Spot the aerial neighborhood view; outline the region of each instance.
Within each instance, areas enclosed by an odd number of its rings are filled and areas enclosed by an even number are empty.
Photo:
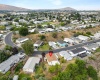
[[[100,80],[100,0],[0,0],[0,80]]]

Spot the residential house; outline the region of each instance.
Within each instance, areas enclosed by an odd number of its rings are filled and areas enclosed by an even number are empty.
[[[100,43],[100,42],[97,42],[95,43],[99,45],[100,48]]]
[[[29,38],[28,38],[22,37],[24,38],[20,38],[16,40],[16,43],[22,43],[29,40]]]
[[[39,40],[34,43],[34,47],[36,48],[40,47],[43,43],[44,42]]]
[[[0,22],[0,25],[4,25],[2,26],[8,25],[8,22]]]
[[[35,69],[35,67],[38,63],[39,65],[40,59],[41,58],[35,57],[30,57],[25,64],[23,68],[23,70],[24,72],[33,73]]]
[[[27,21],[23,19],[20,19],[19,22],[22,23],[27,23]]]
[[[95,51],[98,47],[99,49],[99,45],[95,43],[91,43],[93,44],[85,45],[84,48],[89,51]]]
[[[57,44],[61,47],[65,47],[69,45],[64,41],[57,41]]]
[[[48,32],[53,32],[55,30],[51,28],[46,28],[45,31]]]
[[[74,41],[74,44],[77,44],[81,42],[81,40],[75,37],[70,38]]]
[[[55,44],[58,44],[52,41],[51,41],[47,43],[50,44],[48,45],[54,48],[54,49],[58,49],[58,46]]]
[[[61,30],[66,31],[68,30],[68,27],[60,27]]]
[[[71,60],[72,60],[73,57],[66,51],[62,51],[58,53],[63,57],[64,57],[64,59],[68,61]]]
[[[68,38],[64,38],[64,41],[71,44],[74,44],[74,41],[72,39]]]
[[[49,54],[49,53],[45,55],[45,57],[49,65],[53,65],[60,64],[60,62],[58,60],[56,55],[54,54],[53,53],[51,57]]]
[[[0,72],[4,74],[13,66],[17,63],[19,62],[20,58],[19,59],[18,55],[14,55],[12,56],[5,61],[0,64]]]
[[[100,37],[100,32],[96,33],[95,33],[93,37],[95,39],[99,39]]]
[[[39,24],[43,23],[43,21],[34,21],[35,24]]]
[[[89,39],[89,37],[81,35],[80,34],[77,38],[81,40],[82,41],[88,41]]]
[[[18,22],[14,22],[13,20],[12,24],[15,25],[19,25],[19,23]]]
[[[0,34],[0,38],[4,37],[3,36],[3,34]]]
[[[36,29],[35,28],[33,29],[29,29],[30,34],[31,33],[35,32]]]
[[[39,32],[40,34],[45,33],[47,32],[43,29],[44,30],[39,30]]]
[[[83,53],[87,53],[88,51],[84,48],[75,48],[75,49],[68,51],[71,55],[73,57],[74,57],[78,55]]]
[[[10,31],[9,30],[13,27],[11,26],[6,26],[6,30]]]

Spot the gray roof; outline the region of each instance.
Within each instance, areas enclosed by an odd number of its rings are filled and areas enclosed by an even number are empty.
[[[68,44],[64,41],[61,40],[57,41],[57,42],[61,44],[66,44],[64,43]]]
[[[40,59],[41,58],[35,57],[30,57],[25,64],[23,68],[24,69],[32,69],[34,72],[35,65],[39,63]]]
[[[44,42],[39,40],[34,43],[35,44],[40,44]]]
[[[99,45],[95,43],[91,44],[84,46],[90,49],[96,48],[100,46]]]
[[[79,43],[80,42],[82,41],[78,38],[74,37],[70,38],[75,41],[76,39]]]
[[[60,54],[60,55],[67,59],[71,57],[71,55],[66,51],[62,51],[58,53]]]
[[[24,37],[22,38],[17,39],[17,41],[22,41],[26,39],[29,39]]]
[[[13,66],[10,65],[14,65],[13,64],[17,62],[15,61],[19,61],[19,59],[18,55],[14,55],[12,56],[5,61],[0,64],[0,72],[5,73]]]
[[[78,52],[86,51],[86,49],[84,48],[77,48],[70,51],[73,52],[75,54],[80,53]]]

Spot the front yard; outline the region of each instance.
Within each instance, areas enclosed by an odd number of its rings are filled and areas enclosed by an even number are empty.
[[[48,43],[46,43],[42,46],[40,46],[38,50],[41,51],[47,51],[51,49],[51,48]]]

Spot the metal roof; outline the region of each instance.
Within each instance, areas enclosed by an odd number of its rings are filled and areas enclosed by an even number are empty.
[[[80,53],[78,52],[86,51],[86,49],[84,48],[77,48],[70,51],[73,52],[75,54]]]
[[[14,55],[12,56],[5,61],[0,64],[0,70],[2,73],[6,73],[9,69],[9,68],[13,67],[10,65],[12,65],[17,61],[19,61],[19,59],[18,55]]]
[[[32,69],[34,72],[35,65],[39,63],[40,59],[41,58],[35,57],[30,57],[25,64],[23,68],[24,69]]]
[[[62,51],[58,53],[66,59],[70,58],[72,56],[66,51]]]

